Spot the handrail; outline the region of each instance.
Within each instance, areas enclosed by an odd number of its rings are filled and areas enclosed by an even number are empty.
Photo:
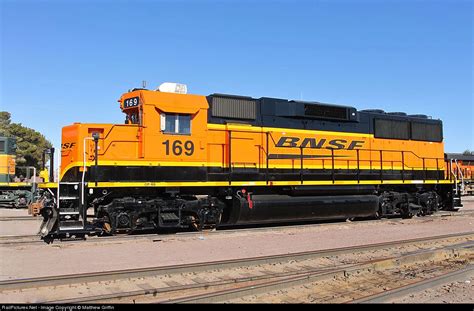
[[[437,160],[441,159],[444,160],[444,157],[421,157],[411,150],[390,150],[380,149],[376,149],[356,148],[358,149],[353,149],[355,150],[371,152],[383,152],[400,153],[404,154],[407,153],[411,154],[420,160]],[[271,132],[266,132],[270,137],[275,146],[276,146],[276,142]],[[338,150],[340,149],[330,148],[322,148],[325,150]],[[299,147],[297,148],[310,149],[315,149],[313,148],[303,147]],[[365,160],[360,160],[363,161],[379,162],[381,161]],[[296,147],[285,147],[288,148],[295,148],[296,150]],[[409,167],[412,168],[409,166],[405,165],[405,167]],[[243,132],[249,132],[247,131],[240,131]],[[346,150],[344,151],[348,151],[350,150]],[[397,161],[395,162],[399,162],[401,161]]]
[[[112,126],[107,130],[108,131],[103,133],[103,137],[99,138],[99,140],[105,141],[109,136],[116,126],[117,127],[134,127],[138,129],[142,128],[146,127],[145,126],[137,124],[112,124]],[[110,141],[106,148],[104,147],[103,151],[102,151],[101,155],[104,155],[107,150],[109,149],[112,144],[119,142],[127,142],[138,143],[138,141],[134,140],[135,141],[129,140],[112,140],[114,141]]]
[[[422,157],[411,150],[392,150],[372,149],[359,148],[355,149],[357,153],[357,178],[360,183],[360,162],[368,161],[371,167],[373,162],[380,162],[381,181],[383,177],[383,163],[391,163],[393,172],[393,163],[402,163],[401,172],[401,177],[404,182],[405,180],[405,168],[413,170],[418,167],[412,166],[414,167],[408,166],[405,162],[405,153],[410,154],[423,162],[423,166],[421,167],[424,173],[424,180],[427,178],[426,173],[427,169],[425,161],[428,160],[436,160],[437,179],[439,182],[439,160],[444,161],[444,155],[441,157]],[[268,182],[269,161],[274,159],[269,158],[269,137],[276,147],[276,142],[271,131],[264,132],[262,129],[261,133],[266,135],[266,150],[264,150],[266,158],[266,181]],[[380,161],[375,161],[369,158],[368,160],[360,159],[359,151],[376,152],[380,152]],[[401,153],[401,161],[396,161],[392,160],[388,161],[383,161],[383,152],[396,153]],[[304,159],[303,154],[304,153],[303,149],[313,149],[309,148],[300,147],[301,179],[303,182],[303,172],[304,168],[303,163]],[[334,151],[338,149],[330,148],[326,148],[331,150],[331,156],[333,181],[334,183]],[[232,129],[233,132],[249,133],[254,131],[250,131],[242,129]],[[307,159],[310,160],[321,160],[324,170],[324,163],[325,159]],[[231,163],[229,163],[230,167]]]
[[[93,140],[93,138],[91,137],[85,137],[83,141],[83,169],[81,181],[81,204],[84,205],[85,197],[84,199],[85,182],[86,164],[86,141],[89,140]],[[59,190],[59,185],[58,188]]]
[[[372,163],[380,163],[380,179],[383,183],[383,178],[384,164],[389,163],[393,172],[394,170],[394,163],[401,163],[401,177],[404,182],[405,180],[405,170],[410,169],[413,171],[419,167],[406,165],[405,156],[407,154],[413,155],[418,160],[422,160],[422,167],[420,167],[423,172],[423,180],[427,180],[427,170],[432,167],[427,167],[426,162],[428,160],[432,160],[436,161],[437,180],[439,183],[440,177],[440,173],[439,160],[444,161],[444,157],[424,157],[420,156],[411,150],[392,150],[374,149],[358,148],[353,150],[356,152],[356,160],[347,160],[347,167],[350,168],[350,161],[356,161],[357,165],[357,180],[360,184],[360,166],[361,162],[369,162],[372,171]],[[274,145],[276,147],[276,142],[271,132],[265,132],[266,136],[267,147],[264,151],[266,158],[266,166],[267,170],[266,177],[267,183],[268,181],[269,160],[276,160],[269,157],[269,147],[268,143],[270,138]],[[340,149],[330,148],[326,148],[327,150],[331,150],[331,175],[333,183],[335,183],[335,162],[337,161],[334,156],[335,152]],[[314,149],[300,146],[299,158],[300,162],[300,178],[302,183],[303,181],[304,168],[303,161],[305,160],[304,155],[304,149]],[[360,156],[361,151],[370,152],[379,152],[379,159],[375,160],[371,158],[369,159],[365,159]],[[399,153],[401,156],[401,160],[390,160],[384,161],[383,154],[384,153]],[[307,158],[308,161],[321,161],[323,169],[325,169],[325,158],[317,159]],[[298,149],[295,147],[286,147],[289,148],[293,148]],[[249,131],[240,131],[244,133]],[[343,150],[346,152],[349,150]]]
[[[360,183],[360,172],[363,171],[360,167],[362,162],[369,162],[371,167],[373,162],[380,163],[381,179],[383,183],[383,170],[384,164],[389,163],[392,171],[395,171],[394,164],[400,163],[401,165],[400,171],[402,180],[405,181],[406,177],[406,171],[413,171],[418,168],[422,169],[424,173],[424,179],[426,179],[426,171],[432,170],[432,167],[427,167],[426,160],[432,160],[436,161],[437,181],[441,180],[440,175],[439,159],[444,163],[444,157],[422,157],[410,150],[392,150],[372,149],[359,148],[351,150],[340,150],[345,152],[350,151],[356,152],[355,158],[344,160],[347,161],[348,169],[350,169],[350,162],[352,161],[356,162],[357,168],[357,179]],[[299,156],[299,158],[287,159],[292,161],[299,160],[300,162],[300,178],[302,182],[304,178],[304,161],[321,161],[323,170],[327,169],[325,166],[327,160],[331,160],[331,174],[334,183],[335,179],[335,161],[345,161],[335,159],[334,153],[340,149],[328,148],[323,150],[331,150],[331,155],[326,158],[309,158],[304,156],[304,149],[313,149],[311,148],[307,148],[285,147],[288,148],[300,149],[299,154],[291,154],[295,156]],[[275,147],[276,142],[271,132],[267,131],[262,133],[266,134],[265,147],[261,145],[256,145],[263,153],[265,157],[265,179],[268,184],[269,181],[270,160],[283,160],[281,159],[269,157],[270,153],[270,146],[269,142],[272,141]],[[406,153],[414,155],[418,159],[419,159],[425,162],[421,167],[407,165],[405,158]],[[379,159],[375,160],[371,158],[367,159],[361,158],[360,151],[371,152],[379,152]],[[399,153],[401,156],[401,160],[384,160],[383,154],[384,152],[393,153]],[[231,158],[228,165],[231,169],[234,163]],[[247,133],[250,131],[236,130],[232,130],[232,132],[242,132]],[[233,137],[231,135],[229,142],[230,145]],[[218,144],[223,146],[226,144]],[[446,180],[447,176],[443,178]]]
[[[358,148],[359,150],[368,151],[379,151],[381,150],[385,152],[407,152],[412,154],[419,159],[422,160],[423,158],[429,160],[443,159],[444,161],[444,157],[422,157],[410,150],[390,150],[374,149],[370,149]],[[241,129],[233,129],[230,131],[234,132],[251,133],[255,133],[254,131],[250,131]],[[264,133],[269,135],[274,144],[275,145],[276,145],[276,141],[274,139],[271,131],[265,131],[267,132],[262,131],[257,133]],[[312,149],[314,148],[303,147],[306,149]],[[330,149],[334,149],[332,148],[327,148]],[[290,148],[292,147],[287,147]]]
[[[460,166],[458,163],[457,159],[454,160],[457,168],[458,173],[459,171],[460,183],[460,189],[459,189],[461,194],[464,194],[464,175]],[[456,185],[456,190],[457,190],[457,186]],[[457,191],[456,192],[457,195]]]
[[[32,192],[36,192],[36,183],[37,185],[36,176],[36,168],[33,166],[15,166],[17,165],[12,166],[9,164],[5,166],[0,166],[1,167],[5,167],[7,171],[7,179],[6,183],[19,183],[14,179],[17,178],[16,173],[12,175],[11,173],[10,175],[10,168],[20,169],[24,169],[25,171],[25,176],[23,180],[18,182],[22,183],[26,183],[24,184],[27,185],[31,184],[32,188]],[[31,176],[30,174],[32,169],[33,172]],[[13,181],[9,181],[13,178]]]

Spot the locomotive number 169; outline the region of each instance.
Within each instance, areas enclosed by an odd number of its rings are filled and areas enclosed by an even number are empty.
[[[161,144],[165,145],[166,155],[170,155],[170,151],[174,155],[178,156],[182,154],[183,152],[183,147],[184,149],[184,154],[187,156],[191,156],[194,152],[194,143],[191,141],[187,141],[183,142],[179,140],[177,140],[171,143],[168,139]]]

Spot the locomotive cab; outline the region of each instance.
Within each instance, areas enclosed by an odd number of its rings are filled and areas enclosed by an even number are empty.
[[[5,137],[0,137],[0,182],[12,182],[15,175],[15,155],[16,143],[13,138]]]
[[[140,177],[143,163],[149,166],[166,166],[170,160],[179,165],[204,163],[206,156],[207,109],[209,105],[202,96],[174,94],[140,89],[125,93],[120,99],[120,107],[126,116],[126,124],[89,124],[77,123],[63,128],[62,137],[61,170],[61,181],[76,181],[83,171],[94,170],[101,182],[118,180],[145,181],[146,179]],[[120,175],[109,174],[109,169],[116,166],[137,167],[133,176],[128,174]],[[97,147],[97,162],[96,164],[95,145],[92,136],[95,132],[98,136]],[[94,171],[84,177],[86,181],[94,176]],[[97,165],[101,168],[92,168]]]
[[[56,207],[59,212],[59,230],[70,233],[87,231],[87,209],[93,205],[95,219],[108,231],[156,228],[157,213],[149,213],[147,205],[160,204],[147,202],[142,198],[172,196],[187,177],[205,179],[205,170],[190,170],[189,167],[204,167],[206,159],[207,115],[208,104],[205,97],[201,96],[172,92],[169,87],[163,88],[157,90],[135,89],[123,95],[119,100],[121,110],[126,115],[125,124],[97,124],[77,123],[64,127],[62,131],[61,167],[59,187],[59,199]],[[170,223],[174,226],[189,226],[198,216],[187,215],[189,219],[185,225],[180,215],[178,219],[174,213],[164,213],[160,219],[162,227]],[[137,191],[143,195],[127,197],[129,187],[136,185],[147,188]],[[56,227],[45,225],[42,234],[46,235]],[[199,201],[192,197],[192,205]],[[125,214],[123,205],[129,206]],[[154,188],[163,185],[167,186],[162,188]],[[126,204],[119,200],[128,200]],[[165,183],[170,180],[175,182]]]

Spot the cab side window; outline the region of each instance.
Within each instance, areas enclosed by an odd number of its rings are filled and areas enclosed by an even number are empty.
[[[138,112],[130,112],[126,114],[125,124],[138,124],[140,123],[139,116]]]
[[[191,119],[190,115],[179,115],[177,116],[178,122],[178,133],[185,134],[190,134],[191,130],[190,126],[191,120]]]
[[[175,114],[161,114],[161,129],[164,133],[173,134],[191,134],[191,115]]]

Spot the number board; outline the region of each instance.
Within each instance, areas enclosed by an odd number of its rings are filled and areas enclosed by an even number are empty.
[[[124,109],[127,108],[137,107],[139,104],[139,97],[132,97],[134,98],[129,98],[124,100],[124,106],[123,104]]]

